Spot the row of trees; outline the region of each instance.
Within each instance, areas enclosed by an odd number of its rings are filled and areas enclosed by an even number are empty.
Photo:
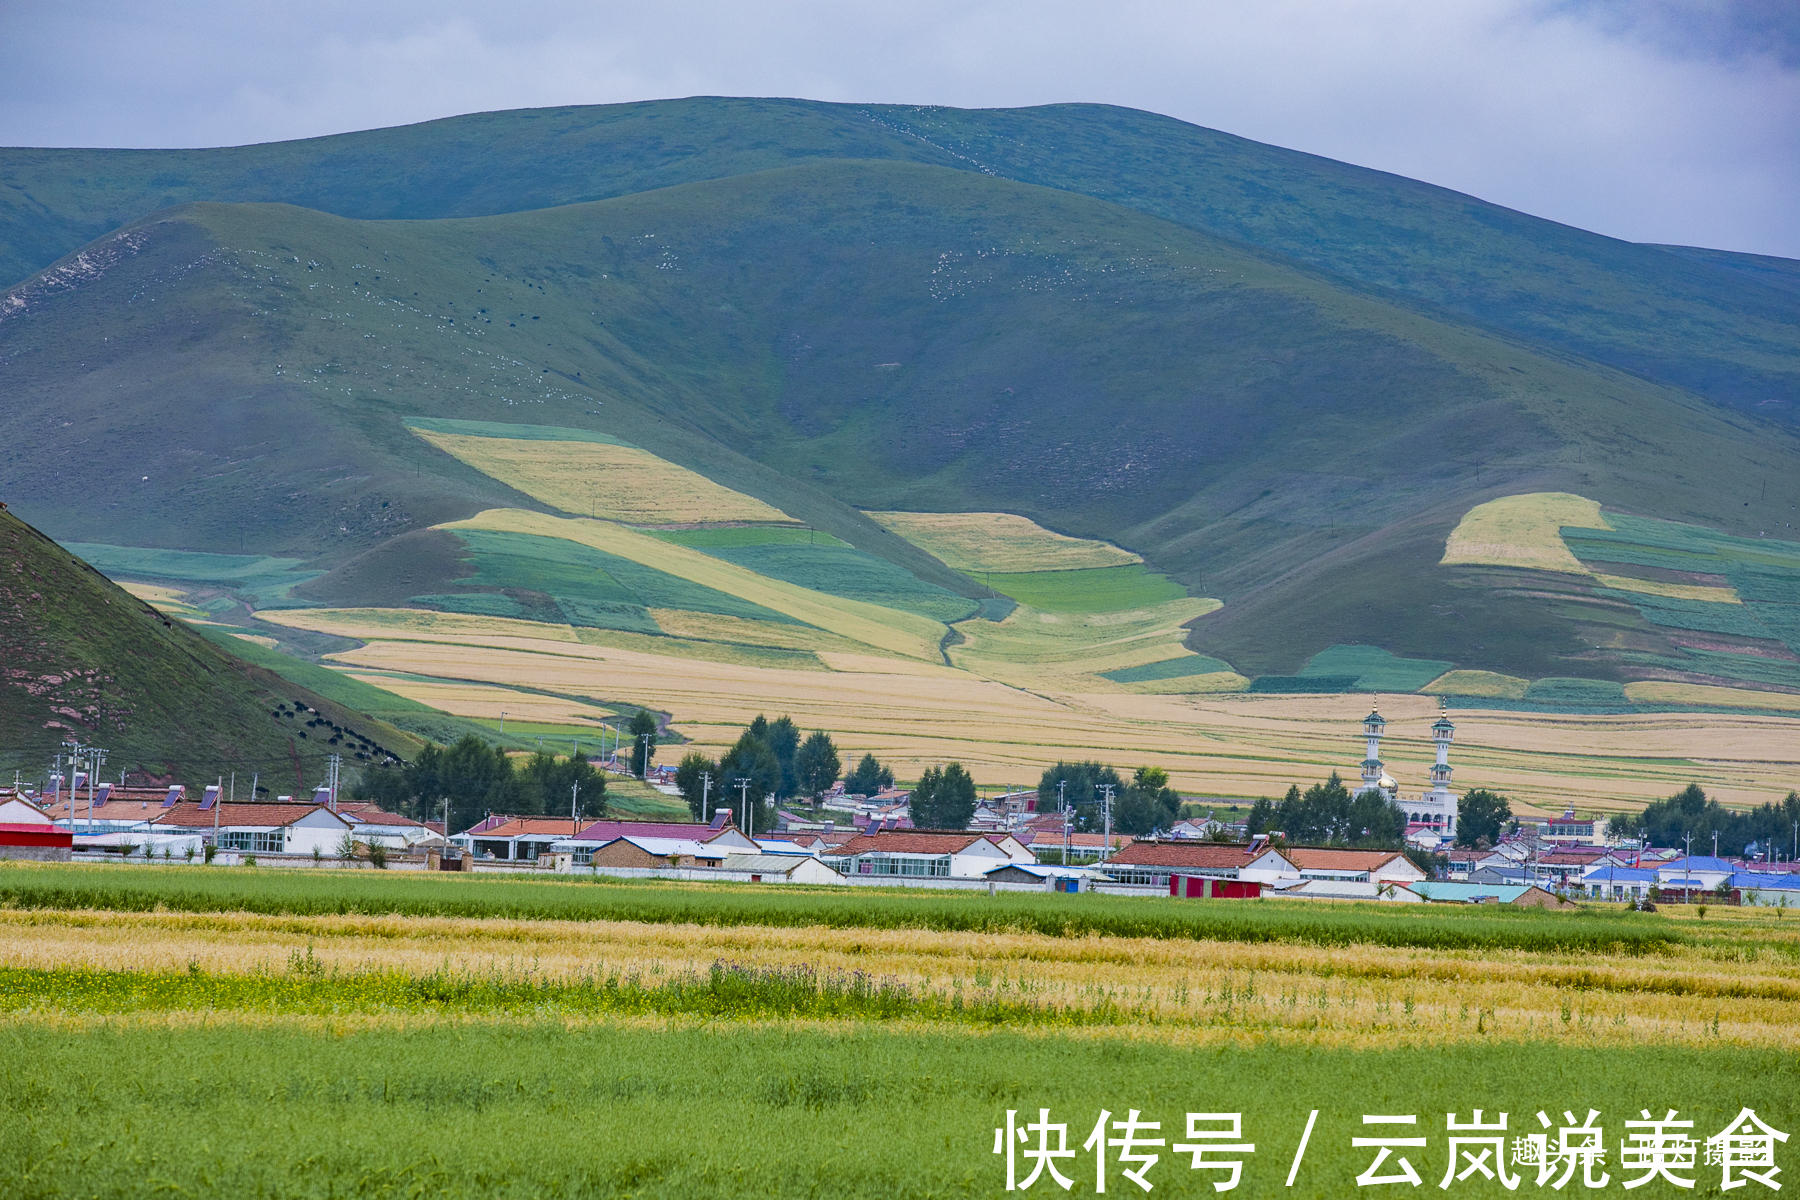
[[[1056,812],[1066,803],[1071,813],[1073,830],[1084,832],[1102,832],[1105,825],[1105,798],[1108,787],[1112,795],[1112,831],[1137,836],[1168,828],[1180,817],[1180,797],[1169,785],[1168,772],[1156,767],[1139,767],[1128,785],[1113,768],[1094,761],[1059,762],[1044,771],[1039,781],[1037,812]]]
[[[816,797],[829,790],[838,779],[842,764],[837,748],[829,735],[817,730],[802,740],[797,724],[786,715],[771,720],[760,714],[717,761],[696,750],[684,755],[677,768],[674,782],[696,820],[709,820],[710,810],[728,806],[743,821],[742,809],[747,802],[753,827],[759,831],[773,827],[774,815],[769,803],[801,796]],[[892,783],[892,775],[866,754],[853,779],[859,772]]]
[[[1783,801],[1765,804],[1745,812],[1730,811],[1708,796],[1698,784],[1689,784],[1684,790],[1666,799],[1649,804],[1642,814],[1613,817],[1608,831],[1616,836],[1643,838],[1648,845],[1687,848],[1690,839],[1695,852],[1712,853],[1712,835],[1718,832],[1718,853],[1728,856],[1741,856],[1752,842],[1760,854],[1777,847],[1791,856],[1800,840],[1800,794],[1791,792]]]
[[[606,815],[606,778],[583,757],[561,757],[541,751],[519,762],[472,733],[448,748],[429,744],[412,762],[399,766],[373,766],[365,769],[349,790],[350,797],[422,820],[441,820],[447,800],[452,831],[465,829],[491,812],[525,815],[568,816],[591,819]]]

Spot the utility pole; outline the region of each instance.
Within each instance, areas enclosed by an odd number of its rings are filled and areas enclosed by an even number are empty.
[[[704,823],[709,820],[708,803],[711,777],[709,772],[703,772],[702,776],[703,790],[702,804],[700,812],[700,820]]]
[[[578,821],[579,819],[577,806],[579,787],[579,781],[571,786],[571,802],[572,838],[579,833]]]
[[[502,736],[504,735],[504,721],[507,714],[503,709],[499,714],[499,731]]]
[[[646,781],[650,759],[649,739],[654,735],[648,733],[640,735],[639,740],[643,747],[643,765],[640,778]]]
[[[1114,785],[1108,784],[1099,784],[1096,789],[1102,794],[1103,800],[1104,825],[1103,844],[1100,861],[1104,862],[1110,849],[1111,813]]]
[[[1713,857],[1717,859],[1718,853],[1718,846],[1719,830],[1712,831],[1713,847]]]
[[[333,813],[338,812],[338,789],[340,769],[342,760],[340,755],[332,754],[327,758],[328,772],[328,792],[330,808]]]
[[[1067,867],[1069,863],[1070,843],[1070,819],[1066,799],[1066,780],[1058,782],[1059,809],[1061,813],[1064,837],[1062,866]]]
[[[754,840],[754,833],[753,826],[750,821],[750,803],[747,797],[747,790],[752,778],[748,776],[739,776],[735,781],[740,788],[742,809],[745,820],[745,829],[748,835]]]

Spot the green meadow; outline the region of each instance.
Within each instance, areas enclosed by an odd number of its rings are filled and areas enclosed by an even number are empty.
[[[1244,1164],[1238,1195],[1347,1196],[1376,1152],[1351,1146],[1367,1113],[1415,1115],[1428,1146],[1405,1152],[1427,1187],[1436,1188],[1449,1162],[1445,1114],[1506,1113],[1510,1132],[1538,1131],[1531,1113],[1597,1110],[1613,1145],[1640,1109],[1677,1108],[1704,1139],[1749,1107],[1782,1131],[1800,1126],[1800,1073],[1793,1058],[1732,1048],[1591,1050],[1506,1042],[1380,1049],[1189,1047],[1142,1040],[1007,1031],[926,1033],[849,1023],[761,1024],[691,1018],[670,1023],[575,1025],[550,1020],[197,1022],[91,1018],[0,1023],[0,1194],[30,1200],[156,1196],[237,1197],[811,1196],[900,1198],[1003,1195],[1007,1183],[995,1129],[1040,1119],[1066,1126],[1071,1155],[1056,1162],[1077,1194],[1094,1194],[1096,1156],[1080,1149],[1103,1110],[1122,1122],[1135,1109],[1165,1143],[1143,1176],[1159,1195],[1210,1196],[1224,1175],[1198,1169],[1168,1146],[1185,1141],[1187,1112],[1241,1113]],[[1108,1193],[1138,1195],[1112,1149],[1104,1168]],[[1455,1192],[1494,1197],[1508,1192],[1475,1174]],[[1292,1187],[1285,1186],[1310,1113],[1318,1112]],[[1696,1170],[1702,1195],[1721,1181],[1718,1167]],[[1659,1180],[1635,1194],[1654,1197],[1683,1194]],[[1060,1194],[1047,1174],[1032,1189]]]
[[[1001,593],[1025,605],[1049,612],[1110,612],[1144,608],[1188,596],[1186,591],[1170,580],[1137,563],[1121,566],[1059,571],[999,573],[981,573],[979,579]]]

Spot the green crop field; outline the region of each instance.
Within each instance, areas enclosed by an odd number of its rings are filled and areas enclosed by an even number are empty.
[[[911,612],[948,623],[966,619],[979,611],[980,603],[920,579],[889,561],[848,547],[801,543],[800,537],[788,544],[744,544],[683,542],[709,554],[766,576],[825,593]]]
[[[1327,676],[1331,677],[1356,676],[1356,690],[1368,691],[1405,692],[1418,691],[1450,670],[1453,664],[1429,660],[1403,659],[1377,647],[1337,645],[1321,652],[1313,657],[1302,672],[1303,677]]]
[[[178,1028],[105,1021],[72,1027],[16,1021],[0,1028],[0,1053],[10,1065],[0,1089],[9,1135],[0,1149],[0,1193],[21,1197],[191,1195],[526,1197],[551,1195],[912,1197],[1003,1194],[1007,1170],[992,1146],[1011,1109],[1021,1126],[1047,1108],[1078,1148],[1101,1111],[1140,1110],[1169,1144],[1182,1139],[1187,1111],[1235,1110],[1255,1151],[1245,1155],[1240,1195],[1290,1194],[1303,1200],[1345,1194],[1374,1153],[1351,1148],[1363,1113],[1418,1113],[1431,1147],[1411,1153],[1415,1168],[1434,1186],[1447,1160],[1443,1113],[1549,1111],[1600,1109],[1610,1133],[1641,1108],[1676,1106],[1705,1138],[1748,1105],[1784,1131],[1800,1117],[1792,1059],[1738,1048],[1610,1050],[1511,1045],[1345,1050],[1205,1049],[1126,1041],[1067,1040],[1014,1032],[977,1034],[684,1023],[665,1028],[576,1027],[528,1018],[517,1022],[330,1029],[297,1026]],[[1162,1194],[1208,1196],[1219,1177],[1163,1147],[1145,1177]],[[1093,1185],[1094,1156],[1078,1151],[1057,1164],[1083,1193]],[[1293,1189],[1283,1188],[1308,1112],[1320,1112]],[[1504,1196],[1478,1176],[1457,1190]],[[1111,1159],[1108,1186],[1136,1193]],[[172,1114],[180,1114],[179,1146],[167,1139]],[[1638,1195],[1675,1194],[1660,1181]]]
[[[456,534],[469,548],[477,573],[463,581],[470,585],[540,592],[554,598],[571,624],[656,632],[655,623],[644,610],[650,608],[671,608],[780,623],[794,623],[792,618],[730,594],[656,569],[595,547],[563,539],[503,531],[461,528]],[[524,612],[465,609],[500,616],[520,616]]]
[[[1101,613],[1146,608],[1186,597],[1186,591],[1167,577],[1156,574],[1139,563],[1119,566],[1058,571],[983,574],[982,581],[1022,604],[1048,612],[1082,612]]]
[[[253,601],[260,607],[281,607],[289,602],[290,589],[320,575],[319,571],[304,571],[302,560],[254,555],[239,555],[168,550],[90,543],[69,543],[64,546],[112,578],[154,580],[222,587]]]
[[[1137,683],[1189,677],[1231,671],[1230,665],[1220,660],[1200,655],[1191,655],[1122,669],[1101,672],[1102,677],[1121,683]]]

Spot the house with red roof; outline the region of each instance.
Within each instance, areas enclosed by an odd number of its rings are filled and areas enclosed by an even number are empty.
[[[160,810],[150,819],[149,830],[154,833],[199,835],[223,850],[249,854],[336,855],[346,833],[352,832],[352,821],[324,806],[306,803],[242,803],[220,802],[210,796],[217,788],[208,788],[209,797],[198,803],[180,800]]]
[[[979,879],[992,869],[1009,863],[1036,864],[1031,851],[1009,834],[942,831],[892,830],[860,835],[840,845],[820,851],[824,862],[851,878],[903,877],[914,878],[956,878]]]

